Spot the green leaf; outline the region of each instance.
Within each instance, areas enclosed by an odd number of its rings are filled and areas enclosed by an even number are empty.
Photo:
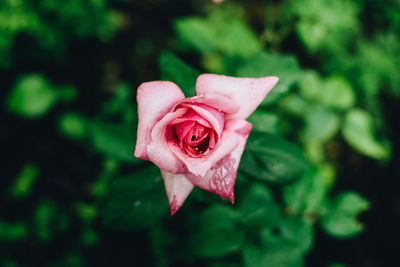
[[[309,102],[308,102],[302,97],[296,94],[291,94],[286,97],[281,100],[283,101],[280,101],[279,106],[285,111],[297,116],[304,117],[309,105]]]
[[[48,200],[42,200],[37,206],[35,211],[34,218],[34,228],[38,239],[42,241],[49,241],[55,236],[61,233],[65,233],[69,230],[70,224],[69,218],[67,214],[62,210],[60,206],[53,202]]]
[[[308,71],[304,71],[301,79],[299,79],[298,83],[300,91],[301,96],[305,97],[311,100],[318,100],[320,97],[322,93],[323,89],[323,83],[321,78],[317,72],[310,70],[306,70]]]
[[[112,94],[110,100],[109,100],[102,105],[102,112],[106,114],[113,115],[126,112],[129,112],[130,109],[134,109],[132,107],[133,92],[135,92],[127,83],[123,82],[119,82],[119,83],[115,85],[112,89]],[[136,109],[135,112],[136,114]]]
[[[28,236],[29,233],[27,225],[23,222],[12,222],[12,223],[2,220],[0,220],[0,240],[2,240],[2,242],[7,241],[20,241],[24,239]]]
[[[303,258],[295,253],[292,253],[290,250],[284,249],[273,251],[269,251],[265,249],[261,249],[261,248],[247,243],[243,250],[243,259],[245,267],[274,267],[278,266],[287,267],[303,267]]]
[[[258,184],[253,183],[249,190],[244,194],[243,198],[239,204],[240,217],[247,227],[259,227],[276,223],[278,221],[280,214],[280,210],[278,205],[274,199],[272,194],[268,187]]]
[[[253,129],[258,131],[272,134],[279,135],[281,132],[279,124],[279,119],[277,115],[273,113],[263,111],[259,109],[252,113],[248,119],[248,121],[252,123],[253,125]]]
[[[182,41],[191,47],[200,52],[204,54],[214,52],[216,51],[218,46],[217,41],[218,36],[217,36],[213,26],[207,20],[199,18],[193,17],[187,17],[175,21],[174,26],[175,30]]]
[[[312,225],[307,222],[300,217],[281,217],[280,221],[274,226],[265,227],[261,232],[261,246],[257,247],[251,244],[246,244],[243,251],[243,255],[245,266],[267,267],[284,266],[292,267],[303,266],[304,256],[310,249],[312,246],[314,237]]]
[[[338,115],[322,106],[316,105],[309,108],[305,115],[304,141],[307,143],[312,143],[325,142],[332,138],[336,134],[339,129],[339,119]]]
[[[72,139],[78,140],[82,140],[87,134],[87,122],[85,118],[81,115],[77,113],[69,112],[62,114],[59,119],[58,124],[59,131],[64,135]]]
[[[358,28],[358,20],[357,16],[359,8],[356,2],[352,2],[344,0],[333,1],[325,0],[300,0],[291,3],[291,10],[298,19],[296,25],[296,30],[299,37],[309,51],[312,52],[331,50],[335,51],[345,46],[348,42],[350,38]]]
[[[30,74],[20,78],[13,87],[8,99],[8,107],[10,111],[19,115],[23,117],[30,118],[36,118],[42,116],[49,111],[56,102],[58,97],[57,93],[52,87],[48,80],[44,76],[37,74]]]
[[[98,216],[98,209],[93,205],[87,204],[83,202],[78,202],[77,204],[76,202],[75,208],[76,214],[84,221],[89,224],[91,222]]]
[[[324,105],[342,110],[345,110],[350,108],[354,105],[355,101],[355,95],[351,86],[346,80],[339,76],[333,76],[325,81],[323,85],[323,89],[321,93],[321,101]]]
[[[250,56],[261,50],[261,45],[255,34],[251,30],[247,24],[242,21],[237,19],[232,19],[234,20],[225,21],[225,23],[218,25],[222,27],[217,31],[217,40],[219,48],[222,52],[228,55],[235,55],[239,56],[246,57]]]
[[[363,225],[357,221],[356,216],[369,208],[369,202],[357,193],[355,192],[346,192],[341,194],[331,203],[327,205],[327,214],[322,217],[321,223],[324,230],[329,234],[338,238],[348,238],[356,235],[363,231]]]
[[[108,197],[105,201],[102,214],[103,216],[103,225],[108,228],[127,230],[133,230],[147,228],[159,222],[169,211],[168,204],[163,182],[160,171],[157,167],[152,166],[144,168],[129,175],[121,178],[114,179],[109,186],[109,190]]]
[[[261,232],[261,239],[263,246],[267,248],[270,251],[282,251],[286,250],[291,253],[296,254],[300,257],[310,250],[312,246],[314,237],[313,232],[313,227],[310,223],[306,221],[301,217],[281,217],[281,219],[276,226],[272,227],[265,227]]]
[[[300,75],[300,69],[297,61],[295,57],[291,55],[284,55],[272,54],[265,52],[260,52],[249,58],[244,64],[243,64],[238,67],[235,74],[240,77],[253,77],[276,76],[279,78],[277,85],[273,88],[262,103],[262,105],[268,105],[276,102],[288,93],[292,84],[296,82]]]
[[[215,205],[205,211],[200,215],[196,224],[192,229],[192,234],[190,237],[189,242],[191,251],[200,256],[207,257],[215,257],[222,256],[240,249],[241,247],[244,236],[242,232],[237,227],[238,214],[232,209],[225,206]]]
[[[331,184],[329,180],[316,169],[311,168],[306,172],[305,172],[301,178],[294,183],[286,186],[283,189],[283,199],[287,209],[292,213],[298,214],[304,212],[316,213],[321,211],[321,208]]]
[[[39,175],[40,171],[38,167],[34,164],[30,163],[27,163],[22,169],[19,174],[16,178],[13,184],[10,188],[10,194],[12,198],[17,199],[23,198],[28,196],[32,190],[32,188],[35,182]]]
[[[200,72],[194,69],[185,63],[173,54],[165,50],[160,56],[159,63],[161,74],[163,80],[171,81],[177,84],[181,89],[184,93],[186,97],[196,96],[195,86],[197,78],[200,74]]]
[[[252,176],[252,177],[267,181],[280,183],[287,182],[301,175],[307,167],[307,163],[303,153],[298,147],[276,136],[265,133],[261,133],[256,131],[252,131],[249,137],[240,165],[240,170]]]
[[[99,122],[95,122],[90,124],[90,134],[93,140],[93,144],[95,148],[106,155],[117,159],[122,161],[135,163],[141,161],[138,159],[133,156],[135,144],[134,143],[136,139],[136,125],[130,124],[112,124]]]
[[[236,15],[233,10],[220,8],[222,9],[216,9],[209,13],[208,17],[206,18],[189,17],[176,20],[174,24],[175,31],[184,44],[185,44],[204,55],[214,54],[219,51],[227,55],[231,55],[243,57],[248,57],[261,50],[261,44],[256,35],[252,32],[251,28]]]
[[[344,124],[342,129],[343,135],[346,140],[350,145],[361,153],[367,156],[377,159],[386,159],[390,157],[390,147],[388,143],[380,142],[376,139],[374,135],[373,117],[363,110],[359,109],[354,109],[345,114]]]
[[[333,76],[325,80],[322,79],[317,72],[313,71],[306,71],[303,75],[301,80],[298,82],[301,94],[303,96],[311,100],[319,102],[325,106],[341,110],[345,110],[352,107],[355,102],[355,95],[351,86],[343,77],[339,76]]]
[[[357,78],[363,94],[368,98],[377,98],[380,90],[389,88],[394,96],[400,97],[400,76],[395,74],[398,73],[400,69],[400,46],[397,32],[392,33],[378,34],[375,36],[373,41],[367,42],[365,41],[359,42],[356,49],[357,53],[354,66],[358,74]]]

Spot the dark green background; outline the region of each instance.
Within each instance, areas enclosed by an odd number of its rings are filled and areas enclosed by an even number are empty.
[[[207,1],[65,0],[2,0],[0,4],[0,135],[1,163],[0,266],[330,266],[398,266],[400,207],[399,127],[400,67],[400,2],[371,0],[226,1],[222,3]],[[133,157],[137,123],[135,91],[142,82],[161,79],[176,82],[188,96],[193,95],[196,77],[204,72],[244,77],[280,76],[280,81],[249,120],[254,125],[240,165],[235,191],[235,204],[196,187],[177,214],[170,217],[166,194],[159,171],[151,164]]]

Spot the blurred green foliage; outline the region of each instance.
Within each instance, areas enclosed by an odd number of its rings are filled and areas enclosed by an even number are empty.
[[[182,13],[174,5],[162,1],[86,0],[5,0],[0,3],[0,73],[4,107],[1,111],[0,140],[10,158],[3,179],[2,214],[0,220],[0,243],[6,247],[0,253],[0,266],[131,266],[149,258],[145,265],[166,266],[347,266],[349,258],[331,256],[332,248],[323,250],[324,239],[327,243],[372,233],[362,233],[369,227],[363,213],[377,215],[384,205],[365,198],[364,193],[374,196],[377,183],[393,183],[381,172],[396,161],[396,117],[384,103],[389,100],[398,103],[400,95],[400,2],[396,0],[382,2],[370,0],[227,1],[223,3],[208,1],[180,2]],[[212,194],[196,188],[176,215],[168,218],[168,203],[159,169],[133,157],[137,126],[135,88],[148,78],[174,81],[188,97],[195,95],[195,82],[198,74],[206,72],[245,77],[279,76],[280,81],[248,120],[254,125],[240,165],[235,191],[235,206]],[[355,266],[383,266],[391,259],[369,262],[354,258]],[[378,219],[382,232],[390,216]],[[360,180],[350,176],[363,168]],[[371,251],[367,249],[357,253],[365,255]]]
[[[0,68],[6,68],[12,65],[12,51],[16,37],[21,34],[25,34],[33,39],[31,40],[37,43],[40,48],[47,52],[53,53],[58,57],[64,56],[68,42],[76,38],[96,37],[102,40],[109,39],[115,30],[117,25],[115,15],[112,11],[107,9],[107,0],[70,0],[61,2],[54,0],[41,0],[37,1],[15,0],[6,0],[1,2],[0,7]]]

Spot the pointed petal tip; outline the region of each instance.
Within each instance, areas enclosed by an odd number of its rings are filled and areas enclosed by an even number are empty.
[[[174,194],[174,196],[170,202],[169,203],[171,216],[175,214],[178,210],[180,207],[178,206],[176,197]]]
[[[273,85],[274,86],[278,83],[279,79],[278,77],[274,76],[270,77],[274,79],[272,81]]]
[[[269,84],[271,88],[272,89],[276,84],[279,80],[280,79],[276,76],[267,76],[269,77],[265,77],[259,78]]]
[[[170,212],[171,217],[172,216],[176,213],[178,209],[171,209]]]
[[[181,208],[182,205],[178,205],[175,199],[174,201],[169,203],[170,207],[170,214],[171,216],[175,215],[177,211]]]
[[[275,83],[279,81],[279,77],[275,76],[270,76],[270,77]]]

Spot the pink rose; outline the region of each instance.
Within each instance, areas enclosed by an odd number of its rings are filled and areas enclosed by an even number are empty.
[[[140,85],[137,92],[138,110],[139,121],[135,156],[142,159],[151,161],[159,167],[164,181],[172,215],[179,209],[195,185],[226,198],[234,202],[234,186],[239,162],[252,126],[246,119],[257,107],[278,81],[278,77],[250,78],[236,78],[227,76],[210,74],[203,74],[198,77],[196,84],[197,96],[186,98],[176,84],[166,81],[159,81],[147,82]]]

